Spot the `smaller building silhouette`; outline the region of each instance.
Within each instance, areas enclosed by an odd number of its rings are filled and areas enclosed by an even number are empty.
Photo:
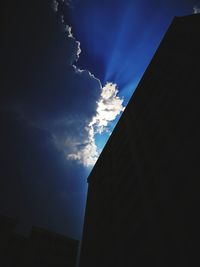
[[[37,227],[32,227],[30,235],[27,237],[15,233],[15,228],[17,224],[17,221],[9,218],[1,217],[0,220],[0,266],[2,267],[7,266],[5,267],[26,266],[34,267],[38,266],[43,267],[43,266],[70,267],[75,267],[76,263],[76,259],[78,248],[79,243],[78,241],[56,233],[54,232]]]

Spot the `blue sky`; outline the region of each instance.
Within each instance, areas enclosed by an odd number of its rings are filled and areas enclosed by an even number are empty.
[[[123,109],[126,105],[134,91],[151,59],[171,22],[174,16],[184,16],[198,11],[198,2],[192,1],[155,1],[141,1],[137,0],[115,1],[93,1],[88,0],[84,1],[72,1],[67,4],[67,11],[60,1],[54,1],[57,5],[58,12],[63,17],[63,23],[72,26],[71,30],[76,37],[82,50],[76,63],[77,68],[89,70],[101,83],[102,89],[107,82],[113,83],[118,91],[117,95],[121,100],[121,107],[118,107],[119,112],[112,121],[110,120],[99,135],[98,129],[95,130],[94,138],[98,153],[104,145],[117,121]]]
[[[184,16],[199,11],[200,1],[190,0],[175,1],[143,0],[126,0],[122,1],[104,0],[64,0],[53,1],[47,0],[30,2],[23,0],[18,2],[11,0],[3,5],[1,17],[3,27],[2,38],[2,50],[1,61],[3,72],[1,83],[0,103],[1,143],[0,163],[2,180],[0,185],[0,214],[16,218],[28,226],[34,225],[46,228],[77,238],[81,237],[87,191],[87,178],[93,165],[106,142],[136,87],[174,16]]]

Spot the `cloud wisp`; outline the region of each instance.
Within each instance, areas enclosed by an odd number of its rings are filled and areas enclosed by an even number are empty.
[[[80,53],[81,53],[80,42],[75,39],[72,33],[72,27],[68,25],[65,25],[64,30],[66,33],[68,38],[72,39],[76,45],[76,49],[77,51],[75,56],[72,60],[71,65],[74,61],[78,61]]]
[[[92,118],[91,120],[85,128],[88,134],[87,139],[82,143],[82,147],[78,149],[80,143],[76,144],[76,149],[74,149],[74,153],[67,154],[67,159],[72,160],[76,160],[85,166],[90,167],[94,165],[101,151],[99,151],[96,145],[95,140],[95,134],[99,133],[101,134],[106,131],[108,131],[107,127],[109,123],[115,120],[120,113],[124,111],[123,100],[118,95],[117,97],[118,92],[117,85],[112,83],[108,83],[103,87],[101,89],[101,94],[99,99],[97,102],[96,114]]]
[[[52,2],[52,10],[53,8],[54,12],[58,12],[58,5],[59,5],[58,1],[54,0]]]
[[[77,0],[62,0],[62,2],[63,2],[70,8],[74,8],[74,5],[79,1]]]
[[[193,13],[196,14],[200,13],[200,8],[196,6],[194,6],[193,9]]]

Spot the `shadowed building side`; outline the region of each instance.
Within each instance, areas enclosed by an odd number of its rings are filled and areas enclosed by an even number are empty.
[[[130,101],[99,158],[88,179],[89,186],[79,267],[146,266],[191,266],[194,262],[199,263],[198,249],[197,245],[199,238],[197,234],[199,227],[198,213],[200,202],[200,167],[199,162],[200,140],[200,50],[200,14],[183,17],[175,17]]]

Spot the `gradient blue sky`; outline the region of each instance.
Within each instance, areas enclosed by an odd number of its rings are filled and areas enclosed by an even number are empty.
[[[33,224],[76,238],[80,238],[82,229],[87,189],[87,178],[94,163],[136,87],[174,16],[181,16],[191,14],[200,6],[200,1],[190,0],[165,1],[153,0],[125,0],[121,1],[105,0],[78,0],[64,1],[36,0],[31,2],[23,0],[17,2],[12,0],[4,4],[1,10],[1,24],[3,28],[2,34],[1,65],[3,72],[1,83],[0,102],[1,144],[0,163],[1,176],[0,187],[0,214],[17,218],[25,230]]]

